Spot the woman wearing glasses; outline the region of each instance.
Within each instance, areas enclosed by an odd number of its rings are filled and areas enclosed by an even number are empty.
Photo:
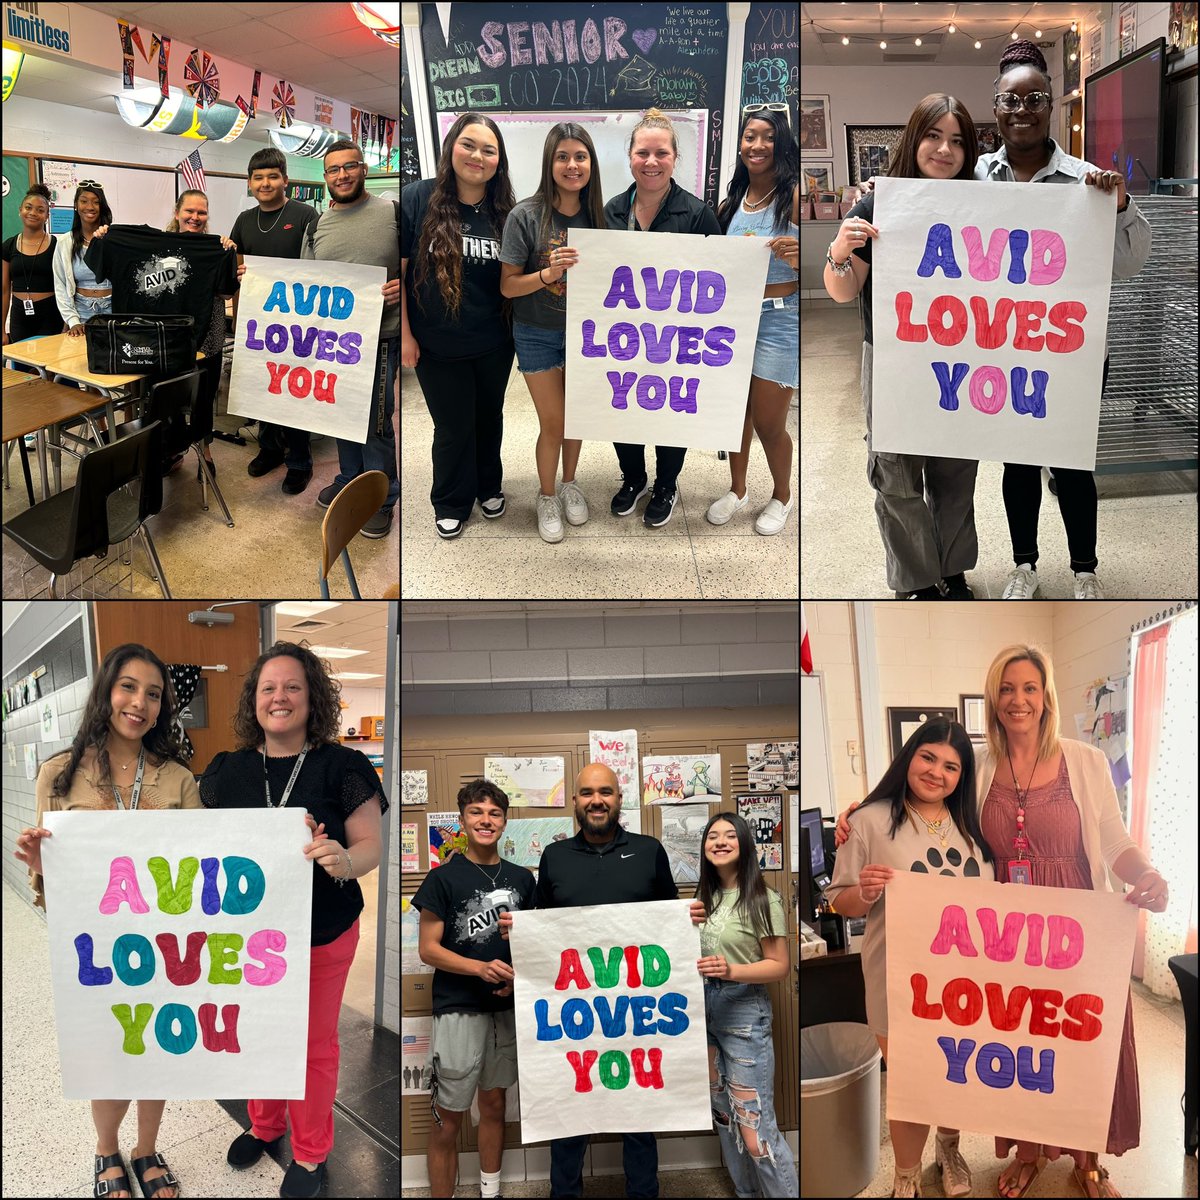
[[[1120,172],[1101,170],[1064,152],[1048,134],[1053,101],[1050,76],[1042,53],[1032,41],[1011,42],[1000,59],[994,112],[1004,145],[997,153],[982,155],[975,167],[975,178],[986,181],[1085,184],[1116,193],[1117,219],[1112,264],[1113,278],[1126,279],[1136,275],[1149,257],[1152,234],[1147,220],[1127,194]],[[1041,468],[1030,464],[1004,464],[1003,492],[1015,564],[1003,592],[1003,598],[1030,599],[1037,593],[1037,533],[1041,496]],[[1096,572],[1097,492],[1091,471],[1054,467],[1054,477],[1070,553],[1075,598],[1104,598]],[[1109,364],[1106,350],[1103,379],[1107,380]]]

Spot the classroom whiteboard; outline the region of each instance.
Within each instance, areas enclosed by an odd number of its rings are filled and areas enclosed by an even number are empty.
[[[73,219],[74,194],[80,180],[93,180],[101,185],[117,224],[146,224],[163,229],[172,217],[176,197],[174,172],[170,172],[44,159],[39,162],[40,178],[50,189],[52,198],[51,233],[69,232]]]
[[[823,815],[836,818],[838,814],[834,803],[823,679],[820,674],[807,674],[801,673],[801,687],[800,808],[820,807]]]
[[[629,170],[628,148],[632,130],[644,116],[640,111],[582,111],[543,113],[487,113],[500,129],[504,142],[515,197],[518,201],[533,196],[538,189],[546,137],[553,126],[561,122],[578,123],[586,129],[595,147],[600,175],[603,205],[634,183]],[[679,152],[672,178],[680,187],[696,196],[703,196],[704,176],[704,155],[709,117],[709,110],[697,109],[668,114],[674,126]],[[437,113],[440,144],[444,143],[447,134],[461,112]]]

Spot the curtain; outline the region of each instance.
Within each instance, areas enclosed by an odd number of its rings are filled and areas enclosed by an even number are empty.
[[[1151,630],[1137,639],[1134,702],[1134,804],[1131,834],[1170,885],[1169,907],[1163,914],[1142,913],[1145,930],[1142,982],[1154,993],[1175,999],[1179,994],[1167,962],[1172,957],[1195,949],[1197,913],[1196,861],[1197,815],[1197,610],[1194,606],[1164,625]]]
[[[176,697],[175,731],[179,736],[185,758],[190,761],[194,754],[194,747],[181,719],[186,715],[191,716],[187,709],[197,690],[201,669],[200,665],[190,664],[168,664],[167,668],[171,677]]]

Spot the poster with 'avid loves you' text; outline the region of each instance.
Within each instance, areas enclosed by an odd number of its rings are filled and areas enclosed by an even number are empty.
[[[312,839],[301,809],[47,812],[43,821],[53,836],[42,840],[50,961],[64,1097],[70,1099],[269,1097],[296,1099],[305,1094],[313,865],[302,852]]]

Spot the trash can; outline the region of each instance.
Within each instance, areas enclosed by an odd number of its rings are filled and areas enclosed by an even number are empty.
[[[853,1197],[869,1184],[878,1170],[880,1137],[880,1063],[882,1058],[875,1036],[865,1024],[834,1021],[801,1029],[801,1076],[800,1153],[802,1197]]]

